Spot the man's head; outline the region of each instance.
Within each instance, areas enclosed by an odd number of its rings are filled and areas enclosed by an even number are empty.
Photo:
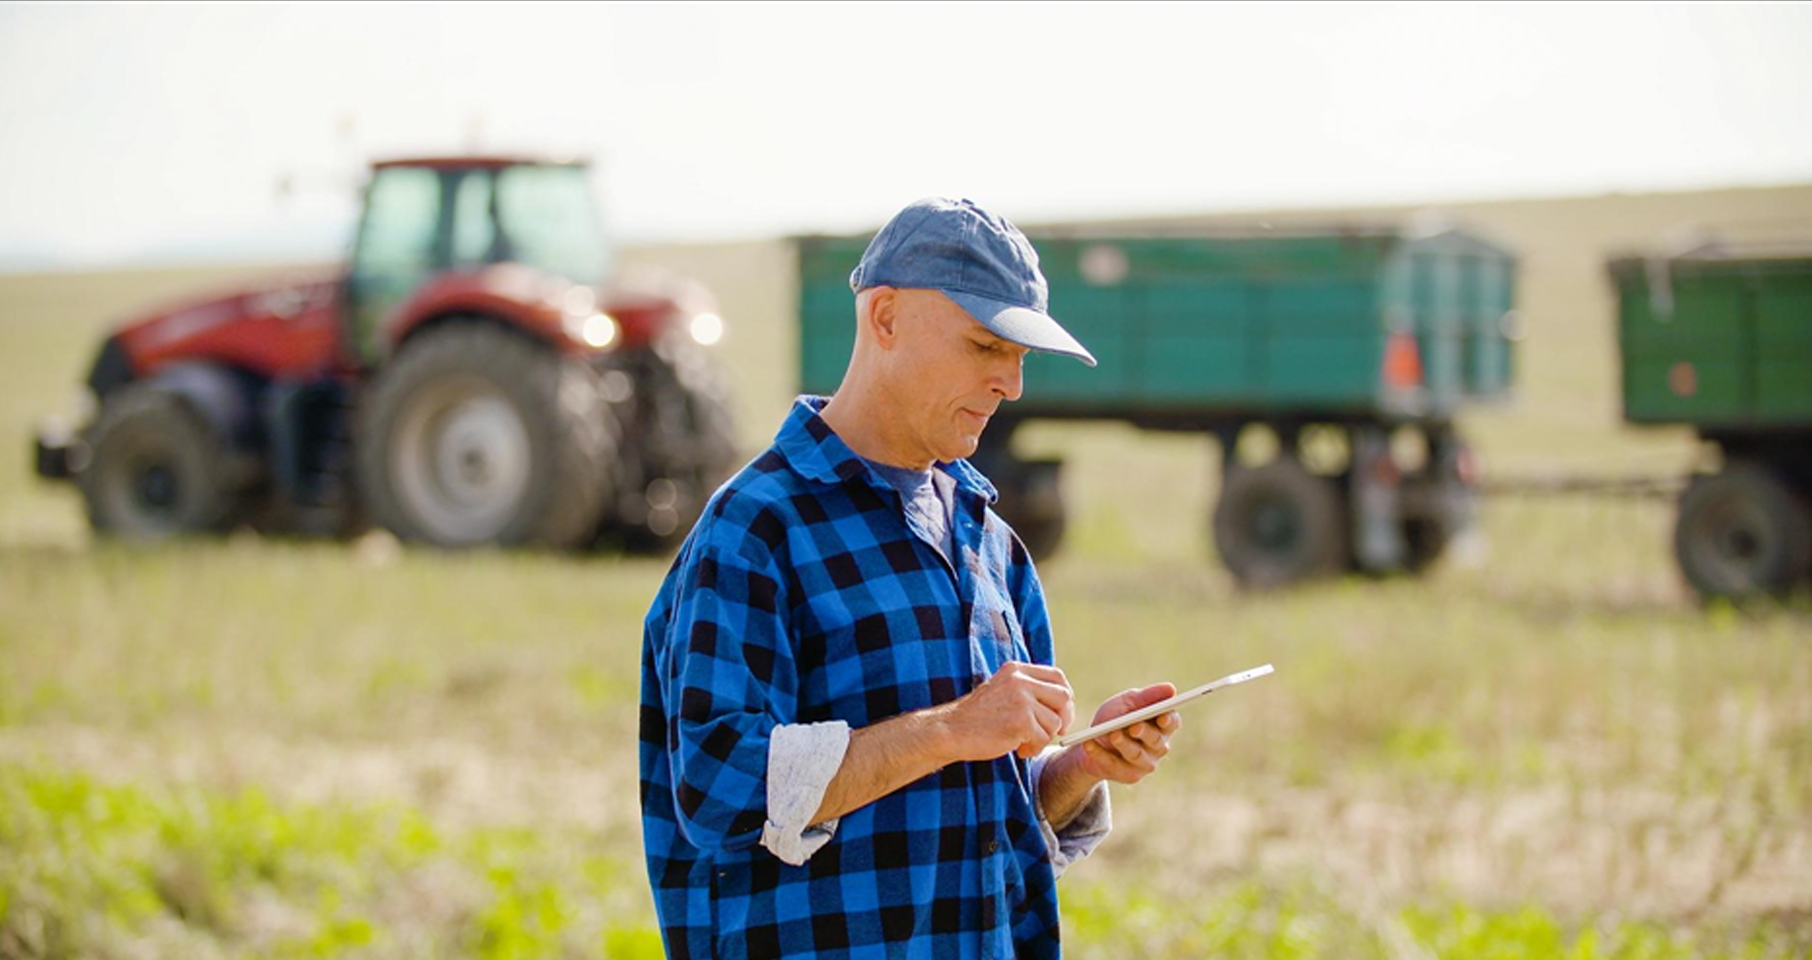
[[[891,449],[881,458],[900,465],[921,466],[925,462],[952,461],[973,455],[988,422],[1002,402],[1018,399],[1022,391],[1021,365],[1028,348],[995,335],[941,291],[924,289],[871,287],[858,294],[857,312],[858,332],[852,375],[862,378],[864,391],[872,400],[873,417]]]
[[[1017,399],[1022,392],[1021,365],[1026,354],[1034,349],[1073,356],[1092,366],[1095,358],[1047,313],[1047,287],[1031,245],[1013,225],[965,201],[929,199],[908,206],[879,232],[849,279],[857,294],[858,334],[850,374],[838,396],[860,390],[884,457],[902,465],[964,458],[974,453],[984,427],[1001,402]]]

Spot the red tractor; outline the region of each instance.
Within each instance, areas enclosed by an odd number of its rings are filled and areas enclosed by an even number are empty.
[[[157,313],[124,326],[105,341],[88,377],[97,414],[78,435],[41,430],[36,442],[39,475],[78,483],[96,531],[137,540],[227,530],[244,522],[269,533],[346,534],[374,521],[407,540],[447,546],[536,544],[569,549],[609,542],[655,548],[684,533],[717,480],[735,465],[726,391],[709,348],[724,331],[709,294],[695,284],[669,280],[637,289],[603,288],[609,257],[582,163],[463,156],[378,163],[373,168],[349,266],[335,275],[242,292]]]

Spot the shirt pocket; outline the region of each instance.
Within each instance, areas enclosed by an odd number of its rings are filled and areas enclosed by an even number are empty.
[[[974,645],[987,666],[986,675],[991,675],[1004,663],[1010,661],[1029,662],[1031,658],[1025,642],[1023,627],[1002,582],[993,577],[977,577],[974,604],[971,620],[971,635],[977,641]]]

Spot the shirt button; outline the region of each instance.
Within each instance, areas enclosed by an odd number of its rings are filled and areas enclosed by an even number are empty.
[[[989,841],[987,848],[987,852],[991,854],[997,852],[999,846],[998,841]]]

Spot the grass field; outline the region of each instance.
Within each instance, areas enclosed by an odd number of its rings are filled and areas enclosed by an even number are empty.
[[[1043,570],[1064,665],[1084,702],[1159,678],[1188,683],[1268,660],[1279,673],[1191,710],[1162,775],[1115,795],[1115,836],[1062,881],[1066,948],[1083,958],[1812,957],[1812,610],[1805,605],[1700,608],[1682,591],[1666,551],[1670,508],[1655,501],[1496,499],[1485,510],[1485,548],[1417,580],[1344,580],[1286,593],[1240,595],[1210,557],[1203,534],[1215,465],[1207,442],[1106,426],[1038,427],[1025,444],[1067,454],[1072,540]],[[74,492],[39,485],[27,475],[27,429],[37,414],[62,409],[106,319],[149,298],[233,278],[217,270],[95,277],[0,277],[0,957],[655,957],[660,951],[641,865],[632,741],[640,619],[665,569],[664,560],[408,551],[378,537],[353,545],[265,542],[249,536],[148,550],[89,542]],[[1591,379],[1554,318],[1537,316],[1521,402],[1469,423],[1489,462],[1571,467],[1596,448],[1609,469],[1690,461],[1686,437],[1620,431],[1602,379]],[[769,247],[740,262],[697,255],[725,296],[751,445],[770,429],[785,398],[785,341],[761,336],[783,309],[723,278],[735,272],[772,293]],[[1563,437],[1549,448],[1539,423],[1572,409]]]

